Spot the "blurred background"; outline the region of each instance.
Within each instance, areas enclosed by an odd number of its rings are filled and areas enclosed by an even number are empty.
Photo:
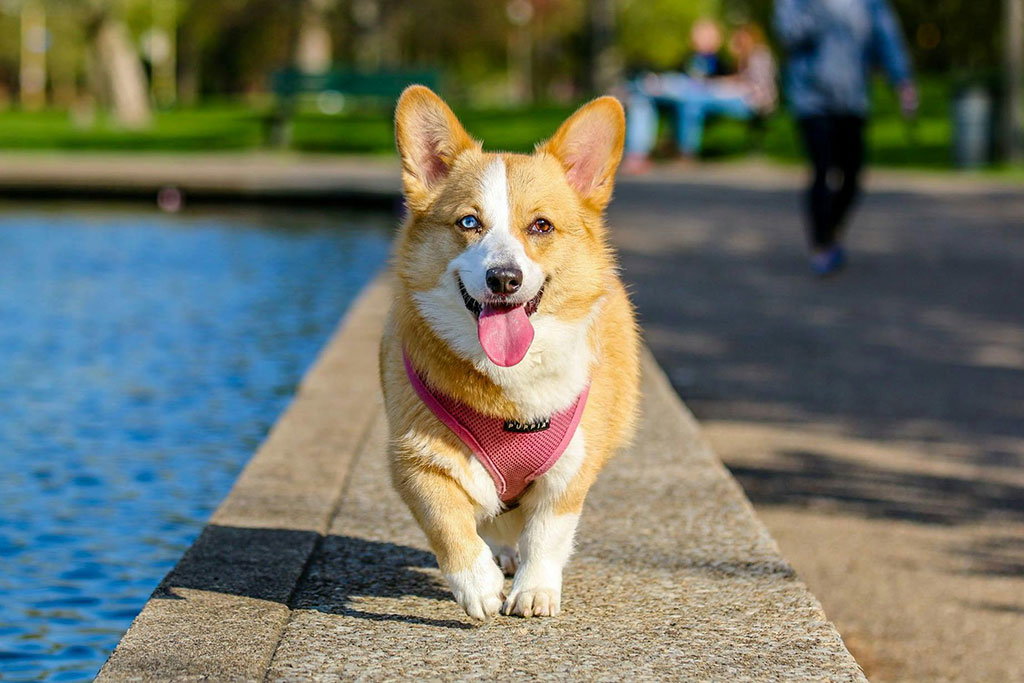
[[[750,21],[771,29],[772,0],[510,0],[498,4],[451,0],[1,0],[0,5],[0,149],[241,150],[272,146],[315,152],[390,153],[393,147],[388,116],[395,89],[412,78],[435,85],[454,103],[473,131],[499,149],[526,150],[585,96],[608,90],[637,69],[678,70],[692,51],[688,32],[696,17],[716,17],[727,29]],[[958,132],[977,148],[960,165],[999,165],[1019,154],[1011,129],[1019,121],[1012,103],[1020,98],[1019,30],[1008,20],[1018,0],[896,0],[893,4],[900,18],[919,78],[922,107],[916,125],[900,122],[896,98],[880,87],[870,137],[872,160],[887,165],[942,167],[953,165]],[[743,123],[723,119],[708,128],[704,156],[727,157],[754,152],[778,159],[797,159],[798,140],[784,116],[775,115],[753,136]]]

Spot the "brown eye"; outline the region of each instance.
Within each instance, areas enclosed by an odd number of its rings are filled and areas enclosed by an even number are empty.
[[[530,232],[534,233],[543,234],[550,233],[555,228],[549,221],[543,218],[539,218],[534,221],[530,227]]]

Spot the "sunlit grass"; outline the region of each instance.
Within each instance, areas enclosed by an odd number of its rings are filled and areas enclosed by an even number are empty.
[[[257,104],[229,100],[157,113],[152,126],[140,131],[123,130],[102,114],[86,122],[63,111],[29,113],[11,109],[0,112],[0,150],[56,150],[192,152],[242,151],[267,147],[272,102]],[[928,78],[921,81],[921,108],[918,120],[910,125],[899,116],[896,98],[882,81],[876,84],[873,115],[868,134],[870,160],[879,166],[951,168],[952,127],[950,121],[951,85],[946,79]],[[386,109],[345,111],[334,115],[321,113],[313,106],[303,106],[292,121],[290,149],[307,153],[394,154],[391,112]],[[515,109],[477,109],[455,105],[455,109],[471,134],[486,141],[489,149],[528,152],[539,141],[551,135],[574,108],[570,105],[545,105]],[[785,161],[799,160],[802,153],[797,127],[790,117],[781,112],[756,126],[735,120],[712,120],[706,130],[704,155],[710,158],[737,158],[750,153]],[[1024,169],[1012,167],[992,170],[1009,177],[1024,177]]]

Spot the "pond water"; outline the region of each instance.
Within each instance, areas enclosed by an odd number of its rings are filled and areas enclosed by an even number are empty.
[[[289,400],[297,384],[359,290],[386,260],[391,216],[252,209],[167,215],[139,210],[98,210],[91,206],[32,212],[16,207],[0,208],[0,680],[91,680],[156,585],[188,547]]]

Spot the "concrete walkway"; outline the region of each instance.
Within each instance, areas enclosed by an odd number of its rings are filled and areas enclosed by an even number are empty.
[[[376,344],[388,298],[387,283],[378,280],[363,296],[302,384],[294,402],[249,465],[196,544],[161,585],[100,673],[99,680],[339,680],[456,679],[633,680],[654,679],[749,680],[864,680],[861,672],[816,602],[783,559],[736,484],[702,440],[695,423],[649,356],[644,363],[644,424],[638,444],[607,467],[588,500],[579,535],[578,551],[567,572],[563,615],[554,619],[497,618],[484,626],[473,626],[447,593],[423,537],[388,482],[382,409],[376,388]]]
[[[71,198],[153,198],[160,189],[173,186],[183,192],[187,200],[236,200],[305,203],[350,203],[394,205],[399,192],[399,170],[396,160],[385,156],[362,157],[258,152],[232,153],[61,153],[4,151],[0,153],[0,198],[66,197]],[[660,169],[642,178],[619,178],[620,188],[689,186],[757,189],[763,191],[795,189],[802,181],[802,169],[755,160],[674,169]],[[877,188],[890,191],[961,196],[983,193],[994,196],[1012,196],[1022,191],[1018,182],[981,176],[895,171],[874,172],[869,181]]]
[[[258,152],[202,154],[133,153],[21,153],[1,152],[0,157],[0,198],[142,198],[153,200],[162,188],[177,188],[187,200],[261,201],[293,203],[354,203],[389,206],[396,204],[398,193],[398,167],[393,159],[378,157],[357,158]]]
[[[750,168],[742,175],[662,178],[624,183],[611,207],[611,221],[649,344],[679,393],[698,418],[712,446],[740,482],[787,557],[815,593],[872,681],[1024,681],[1024,458],[1024,188],[994,188],[922,177],[899,183],[880,173],[850,229],[851,268],[832,280],[812,279],[804,260],[797,177],[767,177]]]

